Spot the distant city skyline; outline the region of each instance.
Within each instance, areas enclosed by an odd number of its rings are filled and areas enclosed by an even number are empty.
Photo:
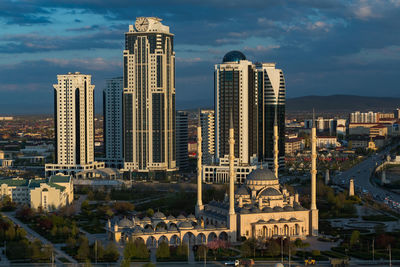
[[[189,107],[211,107],[213,102],[213,65],[220,63],[223,55],[232,50],[242,51],[250,61],[277,62],[285,71],[288,98],[309,95],[349,94],[371,96],[400,96],[396,80],[400,73],[399,39],[400,33],[397,21],[400,14],[400,3],[396,1],[339,1],[335,0],[319,1],[256,1],[246,2],[234,0],[227,5],[219,1],[155,1],[150,4],[144,2],[120,0],[111,2],[103,1],[50,1],[46,0],[28,1],[17,1],[5,0],[0,3],[0,29],[0,114],[52,113],[52,86],[58,73],[77,72],[90,74],[96,87],[95,100],[96,114],[101,112],[101,91],[106,85],[105,79],[121,76],[122,54],[126,25],[132,24],[137,16],[155,16],[175,30],[176,72],[176,101],[178,110]],[[191,13],[187,10],[197,10]]]

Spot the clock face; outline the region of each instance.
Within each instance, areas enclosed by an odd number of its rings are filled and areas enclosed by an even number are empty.
[[[136,19],[135,26],[136,29],[141,32],[147,31],[147,30],[149,26],[149,22],[147,18],[143,17],[140,17]]]

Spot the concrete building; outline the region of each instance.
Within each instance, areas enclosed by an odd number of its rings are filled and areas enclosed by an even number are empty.
[[[339,142],[337,141],[337,137],[335,136],[317,136],[317,147],[320,148],[335,148],[341,146]]]
[[[78,72],[70,73],[63,75],[57,75],[58,83],[53,85],[54,89],[54,109],[55,131],[55,164],[45,164],[45,169],[46,177],[56,174],[60,172],[74,176],[77,172],[104,167],[104,163],[96,162],[94,158],[94,87],[91,83],[91,75],[82,74]]]
[[[27,179],[17,178],[0,180],[0,192],[1,196],[9,196],[12,201],[18,203],[27,205],[35,209],[41,208],[47,211],[51,211],[70,204],[72,203],[74,198],[73,189],[73,184],[71,176],[60,175],[51,176],[49,179]]]
[[[234,162],[235,158],[234,131],[232,121],[229,133],[229,194],[224,201],[213,201],[204,205],[202,201],[201,156],[201,130],[199,125],[197,130],[198,138],[197,187],[197,203],[195,209],[196,215],[185,217],[181,215],[176,218],[172,216],[166,216],[160,212],[155,213],[152,218],[145,217],[141,219],[137,217],[131,219],[113,220],[108,221],[106,227],[109,238],[118,242],[125,242],[130,239],[143,241],[149,247],[157,247],[162,241],[172,246],[184,243],[190,245],[196,245],[205,244],[216,239],[220,239],[235,242],[243,238],[267,239],[275,237],[302,238],[318,235],[318,210],[316,206],[316,176],[317,172],[316,159],[317,155],[316,148],[316,128],[312,128],[312,157],[311,180],[311,210],[306,209],[300,205],[298,194],[291,195],[279,182],[277,173],[279,168],[278,161],[278,125],[274,123],[274,172],[266,168],[261,168],[253,171],[247,178],[245,183],[235,191],[234,185],[235,179],[235,173]]]
[[[186,111],[177,111],[176,114],[176,161],[177,167],[181,170],[187,169],[189,164],[188,159],[189,159],[188,148],[188,112]]]
[[[372,112],[374,111],[364,112],[357,111],[350,114],[350,123],[374,123],[378,122],[378,113]]]
[[[379,123],[350,123],[348,127],[349,127],[349,135],[369,135],[370,129],[372,127],[379,125]]]
[[[214,110],[201,110],[200,113],[200,120],[202,132],[202,152],[203,150],[202,163],[205,164],[209,164],[207,165],[214,163],[215,159],[215,121]]]
[[[134,25],[129,25],[129,30],[125,35],[125,48],[123,52],[124,78],[123,82],[124,92],[123,96],[124,118],[124,170],[135,172],[145,177],[151,172],[155,174],[176,171],[175,132],[175,66],[174,35],[170,32],[169,27],[162,24],[161,19],[153,17],[138,17]]]
[[[377,126],[370,127],[369,130],[369,136],[375,138],[373,137],[380,136],[386,137],[388,134],[388,128],[386,126],[382,125],[375,125]]]
[[[285,154],[288,155],[293,155],[298,152],[304,148],[304,139],[302,138],[287,138],[285,142]]]
[[[104,144],[105,156],[104,161],[107,167],[115,168],[119,169],[123,167],[123,109],[122,105],[123,89],[123,77],[117,77],[106,80],[106,87],[103,92],[103,100],[104,134],[103,132],[104,140]]]

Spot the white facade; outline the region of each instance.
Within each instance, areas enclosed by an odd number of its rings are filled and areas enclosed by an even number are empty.
[[[26,205],[36,209],[40,207],[48,211],[62,207],[71,204],[74,198],[73,189],[73,182],[70,176],[59,175],[55,176],[52,176],[48,179],[27,179],[17,178],[0,180],[0,197],[8,196],[14,202]]]
[[[123,120],[122,107],[123,85],[123,77],[116,77],[118,78],[106,79],[106,87],[103,93],[103,101],[104,123],[104,136],[105,158],[105,162],[108,167],[122,168],[123,164]]]
[[[376,123],[377,121],[377,113],[371,111],[367,112],[363,112],[357,111],[350,114],[350,123]]]
[[[135,25],[129,25],[129,32],[125,33],[125,48],[123,52],[124,64],[124,78],[123,82],[124,92],[123,98],[124,104],[124,170],[138,172],[163,171],[176,171],[175,134],[175,54],[173,46],[174,35],[169,31],[169,27],[162,24],[161,19],[153,17],[137,17]]]
[[[95,168],[105,165],[94,161],[94,85],[91,84],[91,75],[85,75],[78,72],[72,73],[71,72],[65,75],[57,75],[58,83],[53,85],[54,89],[55,129],[56,150],[55,154],[56,158],[55,164],[46,164],[45,170],[47,176],[52,175],[60,171],[66,174],[72,174],[76,173],[76,169],[89,168]]]
[[[202,132],[202,153],[203,151],[202,160],[203,164],[210,164],[214,162],[215,150],[215,123],[214,110],[201,110],[200,115],[200,120]]]
[[[235,138],[235,155],[239,160],[240,164],[249,164],[250,155],[249,154],[249,100],[249,77],[249,68],[253,68],[252,61],[244,60],[234,62],[226,62],[215,65],[215,130],[215,156],[218,162],[220,158],[222,158],[228,154],[228,146],[226,141],[228,140],[227,121],[229,121],[230,112],[234,113],[233,117],[238,116],[236,121],[234,117],[234,124],[235,130],[238,134]],[[233,93],[229,98],[221,95],[223,90],[220,86],[220,73],[233,73],[231,72],[237,73],[238,80],[234,84],[233,86],[238,86],[231,91],[238,91]],[[226,94],[229,95],[230,91]]]

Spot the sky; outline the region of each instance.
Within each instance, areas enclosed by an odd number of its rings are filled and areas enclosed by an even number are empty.
[[[155,16],[161,18],[175,36],[176,68],[176,100],[178,109],[205,107],[213,107],[213,77],[214,65],[221,62],[224,54],[232,50],[241,50],[252,62],[274,62],[284,71],[288,97],[315,95],[351,94],[353,95],[400,97],[399,83],[400,71],[400,0],[200,0],[112,0],[0,0],[0,114],[36,114],[53,112],[53,85],[57,80],[57,74],[78,71],[85,74],[91,74],[96,94],[96,111],[101,112],[101,93],[105,85],[105,79],[122,75],[122,51],[124,47],[124,34],[138,16]]]

